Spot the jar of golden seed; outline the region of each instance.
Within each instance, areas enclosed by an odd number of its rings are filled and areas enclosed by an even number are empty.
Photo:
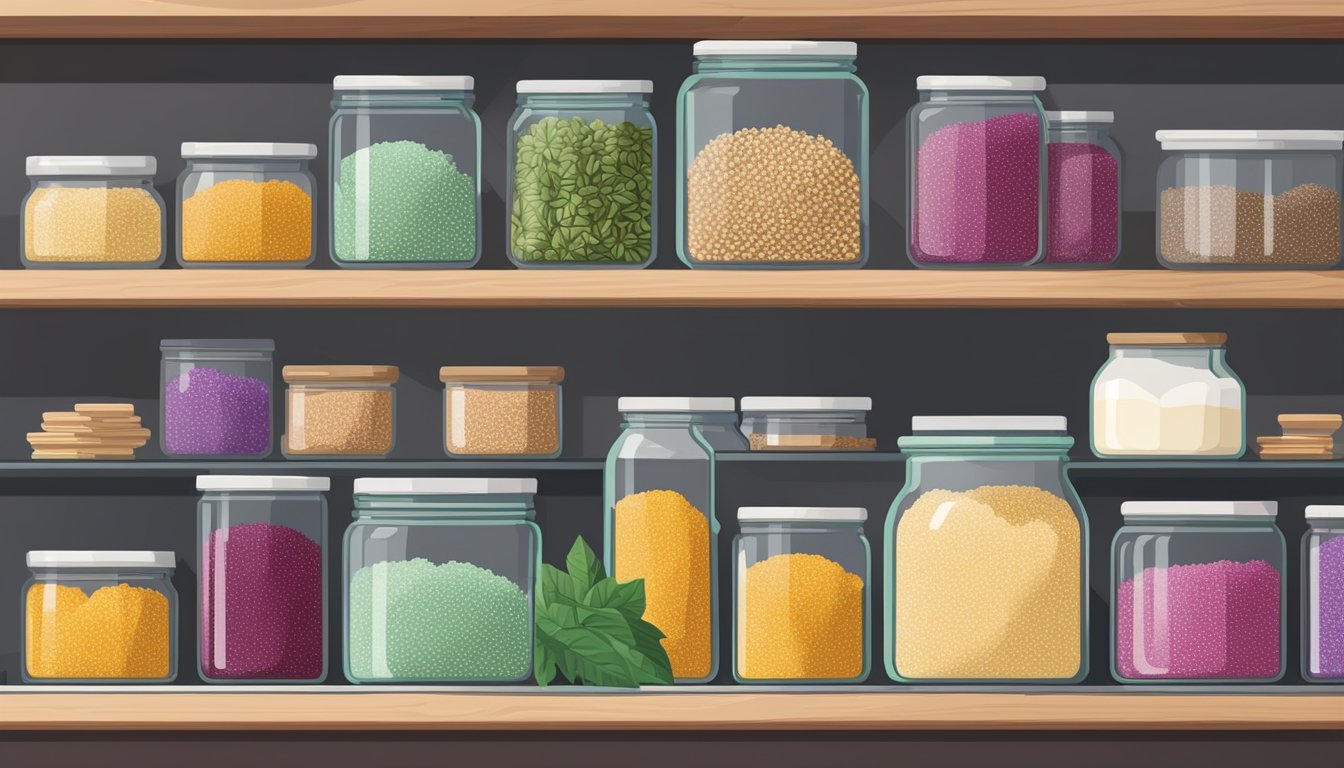
[[[365,365],[308,366],[291,365],[283,368],[282,375],[287,385],[286,406],[286,432],[282,441],[282,451],[286,457],[384,457],[392,452],[395,442],[395,385],[400,375],[396,366]]]
[[[164,261],[165,218],[163,201],[153,187],[157,159],[151,156],[28,156],[25,166],[32,185],[22,204],[22,262],[28,268],[100,268],[123,267],[154,268]]]
[[[448,366],[440,369],[440,378],[444,385],[445,450],[450,457],[554,458],[560,454],[562,442],[561,385],[565,373],[563,367],[484,366]]]

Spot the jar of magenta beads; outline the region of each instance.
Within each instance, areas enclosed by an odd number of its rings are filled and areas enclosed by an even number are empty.
[[[1059,111],[1046,113],[1048,122],[1048,192],[1047,235],[1045,263],[1057,265],[1101,266],[1111,264],[1118,256],[1120,244],[1121,178],[1121,154],[1109,132],[1115,113],[1108,111]]]

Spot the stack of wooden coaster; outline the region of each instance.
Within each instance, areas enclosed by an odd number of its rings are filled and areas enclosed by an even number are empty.
[[[1261,458],[1269,460],[1288,459],[1306,459],[1327,460],[1337,457],[1333,436],[1344,423],[1344,417],[1338,414],[1281,414],[1277,419],[1283,431],[1283,436],[1264,436],[1257,438],[1258,452]]]
[[[96,404],[76,404],[71,412],[44,412],[41,427],[43,431],[27,433],[27,439],[33,449],[32,459],[133,459],[135,450],[144,446],[149,441],[150,431],[142,426],[132,404],[124,403],[100,403]]]

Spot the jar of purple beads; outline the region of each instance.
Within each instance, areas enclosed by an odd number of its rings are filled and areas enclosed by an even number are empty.
[[[1113,263],[1120,253],[1121,152],[1109,133],[1115,114],[1109,111],[1048,111],[1048,215],[1045,263],[1055,265],[1105,266]]]
[[[273,417],[272,398],[274,341],[261,339],[170,339],[162,341],[160,432],[162,450],[166,455],[247,459],[267,457],[272,449]]]
[[[1344,683],[1344,505],[1310,505],[1305,508],[1305,517],[1308,528],[1302,540],[1302,657],[1301,672],[1305,681],[1315,683]]]

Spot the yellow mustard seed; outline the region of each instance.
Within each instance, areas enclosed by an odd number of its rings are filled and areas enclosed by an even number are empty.
[[[171,637],[169,603],[165,595],[155,590],[124,584],[101,587],[88,596],[81,588],[49,583],[31,585],[26,595],[26,662],[28,675],[35,678],[78,679],[161,679],[169,676]]]
[[[162,253],[163,211],[158,202],[147,190],[135,187],[38,187],[28,198],[24,208],[24,236],[25,258],[33,263],[144,263],[157,261]]]
[[[312,197],[294,182],[273,179],[260,182],[243,179],[230,179],[210,186],[183,200],[181,214],[182,259],[187,262],[290,262],[305,261],[312,255]]]
[[[807,679],[843,680],[857,678],[864,670],[864,584],[862,578],[827,558],[816,554],[792,553],[772,556],[747,568],[739,619],[743,624],[739,639],[740,677],[758,680]]]

